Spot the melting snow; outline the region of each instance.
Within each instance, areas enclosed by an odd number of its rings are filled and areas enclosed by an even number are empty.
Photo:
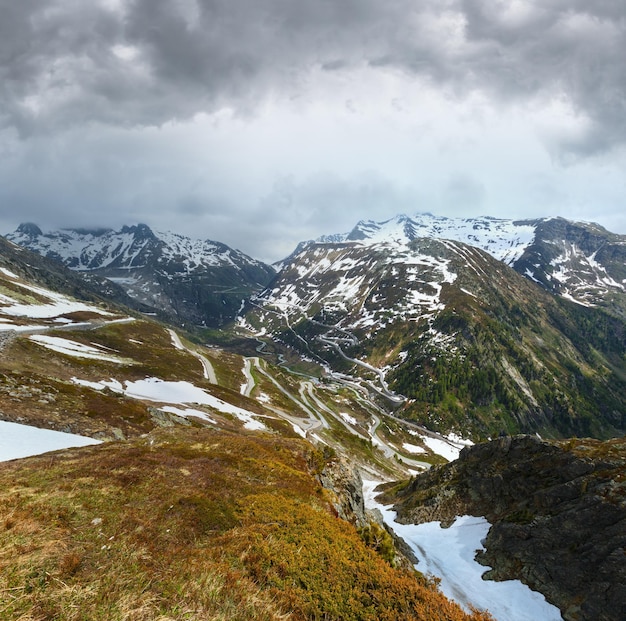
[[[1,272],[5,275],[13,279],[19,280],[19,276],[18,276],[14,273],[8,269],[4,267],[0,267],[0,272]]]
[[[51,350],[63,354],[83,358],[100,360],[109,362],[122,363],[128,362],[118,356],[105,353],[101,349],[63,338],[44,335],[33,335],[28,338],[33,341]]]
[[[341,412],[339,412],[340,417],[346,422],[354,426],[358,424],[356,419],[353,417],[345,413]]]
[[[516,580],[499,582],[482,579],[482,575],[488,568],[477,563],[474,559],[477,550],[483,549],[482,543],[491,526],[484,517],[459,516],[451,527],[443,529],[438,521],[417,525],[396,523],[396,513],[389,507],[385,507],[375,500],[374,489],[378,482],[364,480],[364,494],[366,507],[380,510],[386,523],[408,544],[419,561],[416,568],[423,573],[433,575],[441,579],[440,588],[445,595],[461,604],[469,613],[470,606],[488,610],[497,621],[562,621],[560,610],[547,602],[543,596]]]
[[[22,288],[38,295],[45,299],[49,300],[49,303],[21,303],[7,296],[2,296],[2,302],[10,305],[1,307],[0,310],[3,314],[18,317],[41,318],[51,318],[70,313],[81,311],[86,311],[95,313],[104,316],[111,316],[112,314],[97,307],[73,300],[65,295],[51,291],[50,290],[20,282],[14,283]]]
[[[460,448],[440,439],[427,436],[422,436],[424,443],[435,453],[443,457],[449,461],[452,461],[457,459],[460,453]]]
[[[451,433],[444,437],[438,438],[421,434],[413,430],[409,430],[410,434],[420,438],[431,451],[443,457],[449,461],[457,459],[463,447],[473,445],[472,441],[461,437],[453,433]]]
[[[195,403],[208,406],[220,412],[233,415],[244,423],[244,428],[252,430],[261,430],[266,428],[264,424],[254,419],[252,413],[248,411],[223,401],[189,382],[183,381],[172,382],[154,378],[147,378],[143,380],[120,382],[114,379],[95,382],[72,378],[75,383],[98,390],[108,388],[115,392],[121,393],[133,398],[172,404],[191,404]]]
[[[0,461],[6,461],[40,454],[60,449],[98,444],[99,440],[74,434],[66,433],[10,422],[0,421]]]
[[[172,406],[164,406],[159,409],[167,412],[172,413],[181,417],[185,418],[189,416],[193,416],[207,421],[216,425],[216,421],[210,417],[205,412],[196,409],[188,408],[183,409]]]

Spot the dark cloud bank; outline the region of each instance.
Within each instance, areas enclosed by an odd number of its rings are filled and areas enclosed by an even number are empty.
[[[193,164],[173,154],[148,131],[227,107],[242,119],[252,119],[264,100],[295,100],[308,90],[310,75],[347,73],[368,67],[417,79],[459,101],[478,92],[495,107],[538,105],[558,100],[580,116],[582,129],[554,136],[552,147],[560,164],[620,151],[626,142],[626,8],[623,0],[552,0],[548,2],[473,0],[111,0],[0,0],[0,211],[6,211],[3,224],[29,217],[44,225],[116,225],[148,219],[151,225],[172,228],[172,210],[184,218],[198,218],[197,235],[220,239],[249,251],[255,247],[268,257],[274,238],[291,233],[297,240],[305,237],[314,220],[332,222],[343,211],[346,223],[368,215],[370,208],[388,201],[399,210],[411,211],[417,195],[394,186],[384,176],[345,180],[320,166],[318,177],[288,181],[288,168],[267,182],[265,196],[256,197],[256,213],[216,187],[213,196],[193,192]],[[466,171],[451,171],[446,198],[480,208],[487,190]],[[261,230],[274,229],[263,246],[255,241]],[[176,179],[184,179],[187,191],[176,187]]]
[[[16,127],[23,136],[90,121],[126,126],[160,124],[172,119],[183,119],[221,105],[234,105],[241,113],[252,112],[259,99],[274,91],[295,92],[312,66],[334,71],[365,63],[418,74],[461,94],[477,88],[501,99],[522,99],[539,95],[562,96],[591,121],[588,132],[573,143],[561,146],[588,154],[626,141],[626,12],[623,0],[590,2],[565,0],[531,4],[470,0],[428,1],[406,0],[346,0],[293,2],[289,0],[138,0],[97,4],[79,1],[3,0],[0,24],[0,94],[3,125]],[[451,42],[450,28],[460,29]]]

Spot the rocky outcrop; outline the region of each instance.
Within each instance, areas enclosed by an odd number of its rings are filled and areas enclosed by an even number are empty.
[[[561,609],[565,621],[620,621],[626,618],[626,438],[608,441],[572,440],[551,444],[532,436],[503,437],[492,442],[464,449],[459,460],[419,476],[402,489],[388,490],[386,501],[393,500],[401,521],[417,523],[434,519],[448,520],[462,513],[484,516],[493,524],[485,541],[486,551],[479,553],[478,561],[493,568],[484,577],[499,580],[520,579]]]
[[[318,478],[321,484],[328,492],[333,506],[339,517],[350,522],[358,527],[364,527],[368,522],[365,510],[362,479],[359,471],[342,458],[336,458],[327,462],[323,470],[319,473]]]

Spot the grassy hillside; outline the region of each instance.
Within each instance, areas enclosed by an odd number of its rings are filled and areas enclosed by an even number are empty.
[[[483,614],[468,615],[444,598],[428,580],[408,570],[394,568],[361,539],[353,526],[335,516],[325,492],[314,476],[325,465],[323,456],[305,441],[281,439],[267,434],[234,434],[213,429],[180,429],[160,430],[130,442],[111,443],[0,464],[0,617],[8,619],[66,620],[123,619],[249,620],[308,619],[377,620],[486,620]]]

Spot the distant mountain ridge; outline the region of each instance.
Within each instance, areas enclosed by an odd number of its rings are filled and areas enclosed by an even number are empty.
[[[404,247],[417,238],[423,237],[459,241],[481,249],[552,292],[586,305],[601,305],[626,317],[626,301],[620,298],[626,294],[626,236],[614,234],[595,223],[576,222],[557,217],[542,218],[530,220],[514,220],[489,217],[451,218],[424,213],[411,216],[399,215],[387,221],[362,220],[348,233],[325,235],[310,243],[326,244],[344,242],[368,246],[380,244]]]
[[[348,233],[322,236],[315,241],[320,243],[357,242],[367,245],[383,243],[404,246],[418,238],[433,238],[460,241],[482,249],[498,259],[510,265],[518,259],[534,238],[537,221],[515,221],[490,217],[462,218],[451,218],[424,213],[411,216],[402,214],[384,222],[377,222],[370,220],[362,220]]]
[[[275,274],[273,268],[221,243],[208,240],[196,240],[174,233],[153,231],[145,224],[122,227],[118,232],[111,229],[65,229],[44,233],[36,224],[24,223],[5,237],[12,242],[62,263],[74,271],[102,276],[119,285],[134,299],[163,313],[176,323],[212,326],[221,325],[233,319],[243,299],[263,288]]]

